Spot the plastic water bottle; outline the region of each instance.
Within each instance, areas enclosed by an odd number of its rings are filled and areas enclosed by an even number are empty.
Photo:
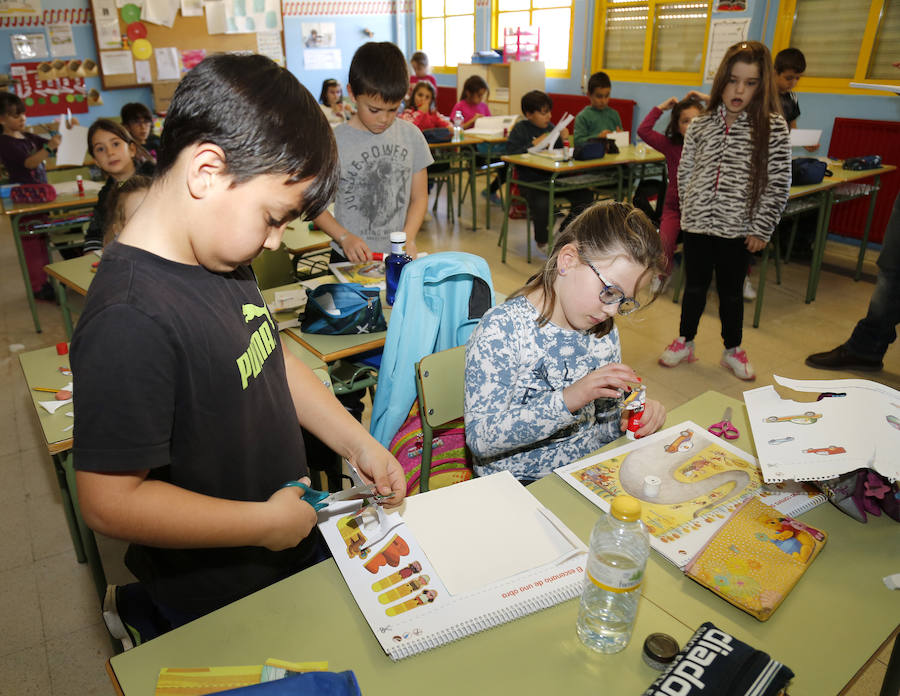
[[[461,111],[457,110],[454,114],[453,119],[453,142],[460,142],[462,139],[462,125],[464,121],[464,117]]]
[[[641,518],[641,503],[631,496],[621,495],[613,499],[609,515],[601,515],[591,533],[586,575],[577,621],[577,634],[584,645],[598,652],[613,653],[623,650],[630,640],[647,559],[649,552],[649,537]]]
[[[413,259],[405,252],[406,232],[390,232],[391,252],[385,260],[386,282],[386,301],[388,306],[393,306],[398,285],[403,267]]]

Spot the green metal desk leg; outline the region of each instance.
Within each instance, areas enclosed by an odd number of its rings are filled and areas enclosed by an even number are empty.
[[[25,288],[25,293],[31,312],[36,332],[39,333],[42,331],[38,317],[35,299],[32,290],[31,283],[23,248],[20,227],[21,215],[13,215],[11,221],[11,226]]]
[[[73,505],[74,512],[88,564],[101,605],[104,599],[107,585],[106,578],[93,532],[86,524],[80,512],[72,457],[71,452],[64,457],[63,462],[68,489]]]
[[[873,190],[870,196],[870,204],[867,217],[867,220],[860,246],[860,249],[854,279],[856,281],[860,280],[863,262],[870,232],[871,223],[873,218],[879,186],[880,175],[876,175],[873,182]]]
[[[827,238],[827,232],[834,198],[832,190],[827,190],[825,194],[817,216],[816,234],[813,245],[813,249],[805,303],[809,303],[815,299],[816,292],[820,270]]]
[[[476,183],[477,161],[476,163],[477,151],[477,147],[470,147],[470,159],[469,157],[470,167],[469,180],[468,184],[470,189],[472,212],[472,230],[477,229],[477,196],[476,191],[477,187]],[[490,201],[488,201],[488,206],[490,205]]]
[[[491,168],[492,158],[492,151],[493,147],[492,143],[488,142],[486,144],[487,170],[486,187],[489,193],[486,205],[485,219],[485,226],[487,230],[490,230],[490,215],[491,203],[490,196],[491,178],[492,172]],[[477,167],[477,153],[476,155],[476,169]]]
[[[59,282],[56,278],[51,278],[59,305],[67,338],[70,342],[73,334],[73,327],[70,310],[67,299],[67,292],[63,283]]]
[[[557,174],[552,173],[549,181],[548,202],[548,221],[547,232],[548,236],[547,245],[547,255],[551,253],[553,246],[553,242],[555,222],[554,200],[555,196],[555,186]],[[527,242],[530,248],[531,239],[528,239]]]
[[[505,182],[504,215],[501,230],[500,238],[498,242],[502,247],[501,260],[504,264],[506,261],[507,244],[509,221],[509,211],[511,204],[511,198],[512,172],[510,172]]]
[[[77,561],[81,564],[85,562],[86,558],[73,501],[69,491],[65,465],[65,459],[69,453],[60,453],[51,455],[62,499],[63,508]]]

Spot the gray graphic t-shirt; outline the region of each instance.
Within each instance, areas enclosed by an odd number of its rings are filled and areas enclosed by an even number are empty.
[[[385,132],[376,134],[344,124],[336,127],[334,131],[340,161],[341,175],[334,213],[336,220],[349,231],[365,240],[373,252],[390,253],[389,233],[403,229],[410,199],[412,175],[434,162],[422,132],[410,123],[397,118]]]

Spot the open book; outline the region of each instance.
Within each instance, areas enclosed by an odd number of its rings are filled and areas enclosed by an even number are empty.
[[[549,134],[539,144],[528,149],[528,153],[533,154],[539,154],[541,151],[553,148],[562,131],[576,118],[570,114],[566,113],[564,115]]]
[[[354,516],[360,502],[332,505],[320,512],[319,527],[352,594],[380,644],[391,659],[398,660],[462,638],[579,596],[582,588],[587,551],[583,543],[506,471],[407,498],[397,511],[388,515],[388,530],[366,520],[370,515]]]
[[[466,130],[466,134],[488,137],[502,137],[508,134],[519,117],[516,113],[512,115],[484,116],[476,121],[473,127]]]

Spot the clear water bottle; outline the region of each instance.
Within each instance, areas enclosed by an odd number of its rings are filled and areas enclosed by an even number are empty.
[[[460,142],[462,139],[462,125],[464,121],[464,117],[461,111],[457,110],[454,114],[453,119],[453,142]]]
[[[603,514],[595,525],[591,534],[586,576],[577,621],[577,633],[582,643],[593,650],[604,653],[614,653],[623,650],[630,640],[647,559],[649,554],[649,537],[641,518],[641,503],[631,496],[621,495],[613,499],[609,515]]]
[[[386,302],[388,306],[393,306],[398,285],[403,267],[413,259],[405,252],[406,232],[400,232],[394,232],[390,233],[391,252],[385,260],[386,282]]]

